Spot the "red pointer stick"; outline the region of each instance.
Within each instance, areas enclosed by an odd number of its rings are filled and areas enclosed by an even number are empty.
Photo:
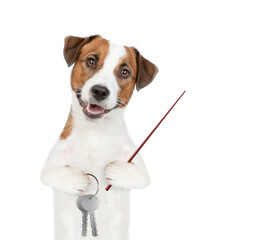
[[[180,96],[169,110],[164,116],[161,120],[152,131],[139,147],[137,149],[133,154],[128,161],[129,164],[144,145],[154,132],[159,126],[169,113],[177,103],[184,94],[187,91],[184,91]],[[105,189],[107,191],[113,186],[109,184]]]

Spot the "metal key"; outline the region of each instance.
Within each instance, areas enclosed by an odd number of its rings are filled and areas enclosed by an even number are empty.
[[[78,208],[82,211],[83,215],[82,234],[82,236],[86,236],[87,235],[87,218],[86,216],[86,220],[84,220],[85,212],[90,214],[90,218],[92,231],[92,236],[96,237],[98,235],[95,217],[95,210],[98,208],[99,204],[98,198],[94,195],[90,194],[91,195],[80,196],[77,201],[77,204]],[[86,226],[85,228],[85,223],[86,221]],[[85,234],[86,232],[86,235]]]
[[[77,207],[81,210],[82,214],[82,236],[85,237],[87,236],[87,232],[88,216],[88,212],[83,208],[82,203],[83,198],[87,196],[80,196],[77,200]]]
[[[94,195],[90,194],[91,195],[87,195],[87,197],[83,199],[82,204],[84,208],[87,212],[89,212],[91,224],[92,232],[92,236],[96,237],[98,235],[96,222],[95,215],[95,211],[98,207],[99,206],[99,202],[98,198]]]

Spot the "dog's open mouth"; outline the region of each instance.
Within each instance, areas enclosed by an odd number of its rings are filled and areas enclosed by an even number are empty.
[[[106,109],[98,105],[94,104],[93,104],[87,103],[89,104],[84,104],[83,111],[87,116],[94,119],[99,118],[101,118],[104,114],[110,112],[108,111],[112,111],[107,109]]]
[[[110,109],[106,109],[101,106],[97,105],[98,104],[93,104],[86,102],[84,102],[81,98],[81,91],[77,91],[77,97],[84,113],[86,116],[92,119],[95,119],[102,118],[104,114],[108,113],[109,112],[113,109],[117,107],[115,106],[114,108]]]

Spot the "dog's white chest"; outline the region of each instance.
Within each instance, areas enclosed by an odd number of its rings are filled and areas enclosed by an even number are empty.
[[[107,132],[106,126],[99,126],[101,127],[92,130],[78,133],[74,132],[66,142],[66,163],[72,167],[83,171],[89,173],[96,175],[99,179],[101,185],[106,183],[104,176],[104,168],[108,163],[112,161],[119,160],[127,161],[131,151],[127,151],[130,149],[130,142],[126,139],[127,133],[125,127],[121,127],[121,132],[115,133],[117,129],[115,131],[111,131],[111,125],[110,127],[110,131]],[[103,131],[106,131],[105,135]]]

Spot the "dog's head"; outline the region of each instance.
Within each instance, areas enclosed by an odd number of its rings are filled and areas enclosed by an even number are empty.
[[[75,93],[85,115],[92,119],[102,118],[105,114],[116,108],[123,108],[128,104],[135,86],[139,90],[151,83],[158,71],[157,67],[152,63],[143,57],[135,48],[117,45],[97,35],[84,38],[69,36],[65,38],[64,56],[68,66],[74,65],[71,77],[71,83],[72,89]]]

